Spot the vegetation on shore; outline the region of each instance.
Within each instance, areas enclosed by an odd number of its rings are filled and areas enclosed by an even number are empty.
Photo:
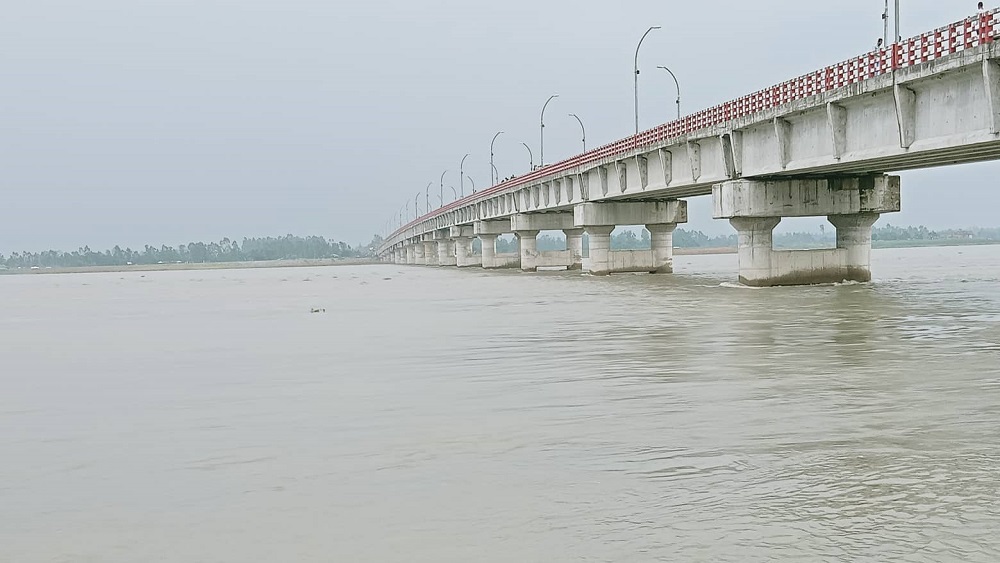
[[[240,242],[226,238],[218,242],[194,242],[173,247],[164,245],[158,248],[148,245],[141,250],[123,249],[119,246],[103,251],[95,251],[86,246],[71,252],[66,252],[51,250],[43,252],[15,252],[8,256],[0,255],[0,269],[109,267],[119,266],[185,263],[195,264],[269,261],[280,260],[306,260],[360,258],[371,256],[373,245],[377,244],[378,239],[368,245],[353,247],[343,242],[334,242],[318,236],[300,237],[289,234],[282,237],[245,238]]]

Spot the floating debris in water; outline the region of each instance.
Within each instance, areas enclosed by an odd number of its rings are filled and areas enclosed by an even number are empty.
[[[327,309],[323,308],[311,308],[310,312],[313,313],[325,313]]]

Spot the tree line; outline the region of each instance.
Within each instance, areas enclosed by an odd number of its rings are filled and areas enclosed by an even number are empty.
[[[320,236],[299,237],[290,234],[280,237],[244,238],[240,241],[224,238],[218,242],[193,242],[175,247],[163,245],[158,248],[148,245],[139,251],[118,246],[104,251],[94,251],[88,245],[71,252],[50,250],[41,252],[15,252],[8,256],[0,255],[0,264],[8,268],[114,266],[137,264],[230,262],[263,261],[290,259],[321,259],[354,258],[370,256],[377,240],[368,245],[353,247],[344,242],[336,242]]]

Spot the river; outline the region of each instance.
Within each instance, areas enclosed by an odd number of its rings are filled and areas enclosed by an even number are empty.
[[[999,561],[1000,544],[1000,246],[875,250],[873,283],[755,290],[736,286],[736,256],[677,256],[675,275],[591,277],[567,272],[529,274],[384,265],[313,268],[0,276],[0,562],[23,562],[476,561]]]

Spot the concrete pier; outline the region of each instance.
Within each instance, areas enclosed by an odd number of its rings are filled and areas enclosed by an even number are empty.
[[[436,230],[433,235],[437,245],[437,251],[438,257],[437,266],[456,266],[457,262],[454,245],[454,241],[450,238],[450,233],[448,229]]]
[[[496,239],[501,235],[512,233],[509,218],[501,220],[476,221],[473,226],[475,235],[481,239],[482,245],[482,267],[486,269],[513,268],[520,268],[520,254],[496,253]]]
[[[849,178],[804,179],[769,181],[734,180],[713,186],[714,217],[728,219],[738,233],[739,279],[744,285],[757,286],[801,285],[849,281],[870,282],[871,229],[881,214],[900,210],[899,177],[879,175]],[[777,251],[773,249],[772,231],[783,217],[824,216],[837,228],[837,247],[832,249]]]
[[[590,247],[589,272],[594,275],[632,272],[673,273],[672,258],[673,253],[672,236],[677,224],[687,222],[687,206],[685,201],[673,200],[669,201],[639,202],[585,203],[574,207],[574,222],[576,226],[585,229],[589,235]],[[619,225],[644,225],[651,232],[651,250],[626,250],[614,251],[610,249],[610,233]]]
[[[423,235],[422,236],[422,240],[424,261],[423,264],[430,266],[438,266],[438,250],[436,241],[433,238],[433,233],[428,233]]]
[[[538,252],[537,247],[537,236],[540,231],[547,230],[557,230],[578,232],[582,238],[582,229],[577,229],[574,224],[574,218],[572,213],[540,213],[538,214],[518,214],[512,215],[510,220],[511,228],[519,240],[520,252],[520,266],[523,271],[535,271],[540,267],[578,269],[582,261],[582,239],[578,239],[580,251],[578,255],[579,259],[575,261],[572,251],[569,246],[570,241],[567,233],[567,250],[553,251]]]
[[[474,228],[468,224],[463,226],[454,226],[450,228],[450,235],[453,240],[457,267],[462,268],[473,266],[481,264],[481,261],[473,254],[472,245],[472,239],[475,237]]]

